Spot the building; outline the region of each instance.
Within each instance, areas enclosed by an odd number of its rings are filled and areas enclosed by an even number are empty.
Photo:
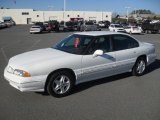
[[[6,17],[11,17],[16,23],[17,24],[31,24],[33,22],[42,22],[50,20],[67,21],[71,20],[72,19],[77,19],[92,20],[101,21],[106,20],[111,21],[112,17],[112,13],[111,12],[107,12],[91,11],[58,11],[38,11],[31,9],[0,9],[0,21],[3,21],[3,18]]]
[[[153,14],[131,14],[128,16],[135,18],[135,19],[139,18],[143,19],[152,18],[156,15]]]

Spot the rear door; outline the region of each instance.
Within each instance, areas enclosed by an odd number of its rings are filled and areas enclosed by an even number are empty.
[[[112,35],[113,47],[115,48],[113,48],[115,52],[116,60],[116,72],[119,73],[127,72],[127,71],[131,70],[134,65],[139,53],[139,44],[136,40],[129,36],[125,35]]]

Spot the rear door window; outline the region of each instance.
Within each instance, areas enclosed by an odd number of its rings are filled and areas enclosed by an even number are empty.
[[[136,40],[131,37],[124,35],[112,35],[113,44],[114,50],[115,51],[123,50],[128,49],[134,48],[139,46],[139,44]]]

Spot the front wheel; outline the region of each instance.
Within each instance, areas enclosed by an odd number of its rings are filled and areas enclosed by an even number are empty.
[[[143,75],[146,69],[146,60],[143,58],[139,58],[136,62],[133,68],[132,73],[133,75],[138,76],[139,76]]]
[[[72,76],[69,72],[63,71],[59,72],[57,72],[53,74],[49,81],[48,85],[47,86],[47,90],[49,94],[55,97],[63,97],[69,94],[74,85],[74,79],[73,74]]]

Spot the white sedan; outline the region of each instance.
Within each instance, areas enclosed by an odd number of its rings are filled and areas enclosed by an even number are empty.
[[[141,42],[137,40],[131,36],[124,33],[120,33],[110,32],[100,31],[102,32],[86,32],[76,33],[69,36],[54,46],[50,48],[41,49],[20,54],[15,56],[10,59],[4,71],[4,78],[8,81],[10,85],[22,91],[47,91],[51,95],[57,97],[62,97],[68,95],[74,86],[80,83],[118,74],[126,72],[132,72],[133,75],[139,76],[143,75],[148,65],[155,61],[156,56],[155,52],[155,48],[153,44]]]
[[[124,28],[122,28],[124,27],[118,24],[111,24],[109,27],[109,31],[118,32],[124,32],[125,33],[126,32]]]
[[[141,34],[142,32],[142,31],[139,27],[133,26],[129,26],[125,28],[126,32],[132,34]]]
[[[34,33],[41,33],[43,29],[42,28],[41,26],[35,25],[30,28],[30,32],[31,34]]]

